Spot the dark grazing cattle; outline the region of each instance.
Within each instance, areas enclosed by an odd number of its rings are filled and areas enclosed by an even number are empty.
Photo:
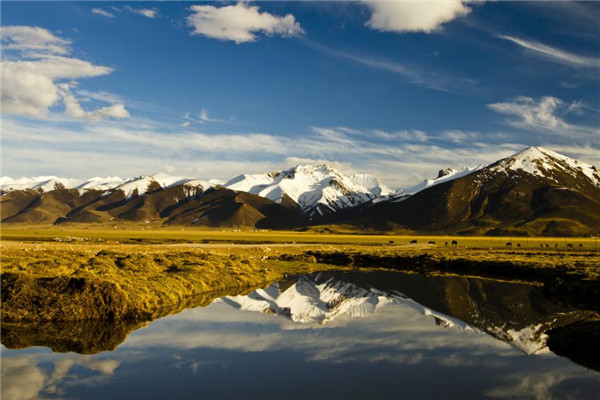
[[[437,243],[434,241],[429,241],[428,244],[432,244],[434,245]]]
[[[457,246],[457,244],[458,244],[456,240],[453,240],[451,244],[453,245],[451,246]]]
[[[512,247],[512,243],[511,242],[507,242],[505,246],[506,247]]]
[[[417,240],[411,240],[410,243],[412,244],[417,243]]]

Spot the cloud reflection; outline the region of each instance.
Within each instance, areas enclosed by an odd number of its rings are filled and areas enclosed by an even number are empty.
[[[92,371],[99,372],[91,379],[103,378],[105,379],[113,375],[121,362],[114,360],[93,358],[88,356],[64,355],[57,355],[45,353],[11,357],[3,357],[1,366],[2,374],[1,396],[3,400],[18,400],[41,399],[47,395],[56,396],[64,393],[63,385],[70,381],[81,385],[86,379],[80,379],[77,375],[70,373],[74,367],[82,367]],[[41,364],[53,359],[51,373],[46,368],[42,368]]]

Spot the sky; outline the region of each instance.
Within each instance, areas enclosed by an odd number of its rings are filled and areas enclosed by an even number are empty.
[[[295,165],[327,162],[345,172],[371,172],[393,187],[405,187],[436,176],[439,169],[470,167],[503,158],[528,146],[541,146],[595,165],[600,165],[600,2],[569,2],[471,1],[449,0],[432,3],[369,1],[337,2],[187,2],[2,2],[1,24],[2,58],[2,175],[13,177],[51,175],[74,178],[117,175],[123,178],[159,172],[206,179],[215,178],[226,180],[242,173],[258,173],[288,168]]]

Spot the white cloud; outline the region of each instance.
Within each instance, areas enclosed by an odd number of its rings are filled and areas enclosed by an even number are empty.
[[[385,140],[390,141],[395,141],[400,140],[409,141],[424,142],[428,141],[429,137],[425,132],[418,130],[403,130],[391,132],[388,132],[380,130],[372,131],[372,136]]]
[[[186,120],[187,124],[181,126],[189,126],[191,122],[202,124],[207,123],[232,123],[234,120],[226,120],[213,118],[209,117],[208,111],[203,107],[196,117],[191,116],[190,112],[185,113],[182,118]]]
[[[92,99],[108,103],[118,103],[123,102],[122,97],[116,94],[104,91],[96,91],[92,92],[87,90],[78,89],[76,94],[83,96],[87,99]]]
[[[499,35],[496,37],[510,41],[530,51],[551,61],[575,67],[600,67],[600,59],[592,57],[581,56],[571,53],[537,42],[506,35]]]
[[[110,18],[114,18],[115,16],[115,15],[111,13],[100,8],[93,8],[92,11],[93,14],[99,15]]]
[[[25,356],[3,357],[2,364],[2,381],[1,389],[2,399],[11,400],[25,400],[47,398],[46,395],[51,394],[55,397],[64,394],[61,386],[76,383],[81,384],[84,379],[79,378],[75,375],[68,373],[75,367],[84,368],[98,372],[100,376],[93,377],[98,381],[109,378],[120,365],[120,361],[105,359],[96,359],[85,356],[68,354],[57,356],[37,353]],[[52,373],[48,373],[47,364],[53,365]],[[38,366],[42,363],[46,364],[43,369]]]
[[[6,62],[2,62],[2,90],[1,101],[3,113],[24,115],[32,117],[38,117],[47,114],[48,108],[57,102],[59,98],[57,88],[52,79],[38,73],[27,71],[20,68],[18,63]]]
[[[57,37],[47,30],[39,27],[23,26],[6,26],[0,28],[2,40],[2,46],[3,50],[33,51],[38,52],[58,54],[68,54],[70,50],[69,46],[71,42],[65,39]]]
[[[138,14],[148,18],[154,18],[156,17],[158,13],[156,10],[152,9],[140,9],[139,11],[138,9]]]
[[[524,96],[520,96],[510,101],[490,104],[487,106],[494,111],[503,114],[517,118],[508,120],[509,124],[521,129],[535,131],[545,133],[552,133],[560,135],[583,136],[599,136],[600,130],[595,127],[573,125],[566,122],[563,117],[567,114],[573,112],[581,112],[581,102],[566,103],[556,97],[548,96],[543,97],[538,100]]]
[[[481,135],[476,132],[468,132],[456,130],[447,131],[443,132],[442,137],[444,139],[456,143],[461,143],[469,141],[473,141],[479,139]]]
[[[70,86],[65,83],[59,85],[59,91],[60,91],[67,115],[75,118],[86,119],[93,123],[105,118],[112,118],[116,119],[129,118],[130,116],[129,112],[127,111],[122,103],[118,103],[107,106],[91,111],[85,111],[81,106],[78,99],[70,92]]]
[[[127,6],[126,5],[126,10],[151,19],[155,18],[158,14],[158,12],[156,9],[152,9],[144,8],[138,9]]]
[[[441,29],[442,25],[459,17],[466,15],[472,10],[466,5],[467,1],[453,0],[429,2],[430,1],[382,1],[372,0],[363,2],[371,9],[372,13],[371,18],[367,21],[366,25],[371,28],[376,30],[388,32],[420,32],[429,33],[437,31]]]
[[[84,124],[80,127],[54,125],[49,121],[19,121],[8,119],[4,121],[3,134],[5,173],[9,175],[38,175],[42,173],[73,177],[73,170],[81,177],[93,176],[100,169],[105,174],[133,176],[155,172],[169,166],[171,173],[208,179],[213,178],[228,179],[241,173],[263,172],[288,167],[295,163],[328,162],[349,171],[369,172],[379,177],[387,184],[396,187],[412,186],[426,178],[433,178],[441,168],[459,168],[492,162],[523,149],[526,145],[510,143],[487,144],[472,142],[451,147],[437,144],[431,136],[428,142],[408,141],[392,146],[389,142],[373,143],[371,129],[362,133],[347,128],[313,128],[313,132],[296,137],[258,133],[211,134],[190,130],[189,126],[176,133],[171,132],[173,126],[150,125],[142,129],[144,122],[136,119],[120,122],[102,121],[95,124]],[[33,161],[25,164],[18,161],[26,158]],[[552,144],[535,143],[553,148]],[[68,166],[63,163],[64,159],[70,159]],[[163,164],[156,164],[158,158]],[[585,158],[581,161],[594,161]]]
[[[78,79],[107,75],[112,72],[112,68],[93,64],[87,61],[67,56],[70,51],[70,41],[55,36],[44,28],[16,26],[18,27],[2,27],[3,41],[9,49],[18,51],[18,58],[2,59],[2,87],[1,100],[4,113],[22,115],[30,117],[46,117],[50,108],[62,102],[68,115],[77,118],[85,118],[96,121],[102,118],[124,118],[130,116],[122,103],[115,104],[92,111],[85,111],[80,107],[79,102],[71,92],[71,88],[76,86]]]
[[[236,43],[252,42],[256,40],[256,34],[261,32],[267,35],[280,35],[286,37],[301,34],[302,29],[291,13],[281,17],[265,12],[260,12],[258,6],[251,6],[242,2],[236,4],[219,7],[208,5],[194,5],[189,8],[193,12],[187,17],[188,24],[194,28],[192,35],[202,35],[221,40],[230,40]]]
[[[2,385],[0,386],[2,398],[6,400],[25,400],[38,398],[38,395],[44,386],[45,376],[43,372],[30,358],[24,357],[12,357],[10,358],[3,358],[2,363]]]

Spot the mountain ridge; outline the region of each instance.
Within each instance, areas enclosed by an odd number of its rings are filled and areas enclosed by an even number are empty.
[[[404,191],[394,191],[370,174],[343,175],[329,165],[303,166],[262,174],[240,175],[226,182],[168,175],[161,173],[126,179],[112,177],[81,180],[45,176],[15,179],[3,177],[1,181],[2,223],[63,223],[67,222],[108,223],[123,221],[147,223],[156,222],[166,225],[232,226],[289,229],[325,224],[342,225],[357,230],[393,231],[477,235],[587,236],[600,234],[600,174],[595,167],[539,147],[531,147],[490,164],[459,170],[441,170],[437,178],[425,181]]]

